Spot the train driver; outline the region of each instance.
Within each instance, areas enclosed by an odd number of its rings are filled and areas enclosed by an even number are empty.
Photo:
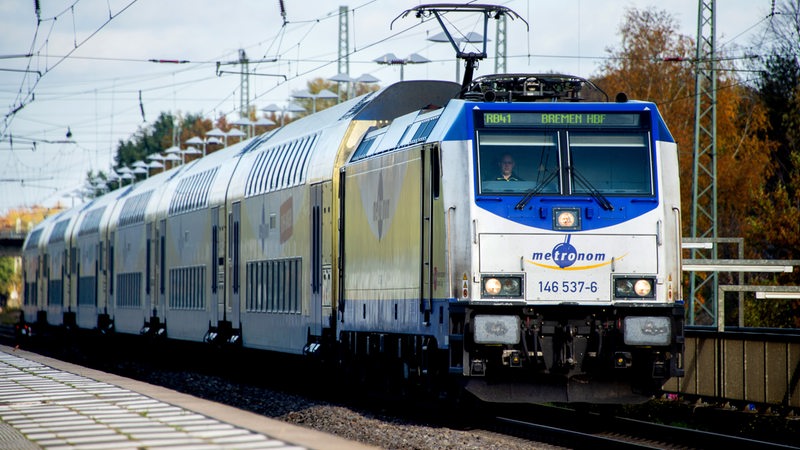
[[[496,181],[522,181],[522,179],[514,172],[515,162],[513,158],[510,154],[506,153],[507,154],[503,154],[498,163],[500,171],[500,175],[496,179]]]

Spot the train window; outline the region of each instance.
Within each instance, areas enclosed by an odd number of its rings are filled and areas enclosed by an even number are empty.
[[[37,229],[31,233],[25,245],[25,250],[26,250],[37,247],[42,233],[42,229]]]
[[[351,159],[354,161],[361,159],[367,155],[370,149],[375,142],[377,137],[375,136],[363,140],[359,145],[354,153],[353,157]]]
[[[143,222],[145,210],[153,191],[153,190],[128,198],[123,205],[118,221],[119,226],[125,226]]]
[[[56,224],[51,234],[48,242],[51,243],[64,241],[67,228],[69,224],[69,219],[60,221]]]
[[[614,195],[652,195],[652,168],[647,133],[589,133],[571,132],[569,136],[569,157],[573,170],[570,176],[570,185],[573,193],[584,194],[596,190],[603,194]]]
[[[264,150],[258,154],[255,161],[252,165],[247,179],[246,186],[247,186],[245,195],[249,197],[258,193],[262,190],[263,179],[262,174],[264,170],[268,150]]]
[[[169,305],[170,309],[195,310],[203,310],[206,308],[203,284],[205,277],[205,266],[192,266],[174,269],[170,269],[170,286]]]
[[[277,179],[280,165],[280,161],[287,151],[289,144],[285,144],[270,153],[270,161],[264,176],[268,178],[267,191],[271,191],[275,189],[277,185]]]
[[[93,210],[88,213],[81,224],[79,232],[79,237],[89,233],[97,232],[99,229],[99,224],[103,214],[105,210],[105,207],[101,207]]]
[[[245,295],[245,307],[247,312],[259,312],[296,314],[301,312],[301,305],[300,301],[301,291],[302,264],[300,258],[291,258],[289,259],[256,261],[247,263],[246,275],[248,279],[246,284]]]
[[[504,132],[500,133],[483,131],[478,134],[478,157],[480,180],[480,192],[484,194],[517,194],[535,189],[542,194],[559,194],[559,179],[558,175],[559,159],[558,135],[554,132]]]
[[[302,144],[301,140],[296,140],[291,143],[289,148],[285,153],[280,163],[280,166],[278,172],[278,177],[275,188],[279,189],[287,187],[289,183],[289,180],[295,170],[297,170],[295,163],[296,158]]]
[[[188,177],[181,180],[171,199],[169,210],[170,215],[181,213],[207,206],[207,201],[208,193],[215,178],[218,168],[214,168]]]
[[[294,181],[295,184],[303,183],[305,179],[306,168],[308,167],[310,153],[315,146],[317,141],[317,135],[314,135],[307,141],[301,158],[299,163],[300,165],[298,171],[297,169],[296,178]]]
[[[140,293],[142,277],[140,272],[134,272],[130,273],[122,273],[117,275],[118,295],[116,305],[121,308],[139,308],[141,305],[141,295]]]
[[[437,122],[439,117],[436,117],[420,123],[413,137],[411,138],[410,143],[414,143],[426,141],[428,137],[434,128]]]

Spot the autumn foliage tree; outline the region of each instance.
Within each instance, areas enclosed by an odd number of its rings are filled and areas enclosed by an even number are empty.
[[[798,249],[797,214],[791,207],[790,194],[768,188],[767,181],[773,178],[776,168],[774,161],[776,146],[769,133],[771,127],[768,109],[758,92],[745,84],[724,54],[717,54],[717,83],[716,144],[717,234],[721,237],[744,237],[746,258],[762,258],[776,255],[769,250],[777,243]],[[621,47],[607,49],[609,57],[601,67],[595,83],[611,94],[624,91],[629,98],[656,102],[678,146],[681,182],[684,236],[691,236],[693,153],[695,125],[695,41],[679,33],[675,19],[666,11],[651,9],[628,9],[620,28]],[[719,247],[718,258],[737,258],[736,247]],[[720,273],[720,282],[725,285],[737,282],[727,273]]]
[[[625,92],[629,98],[651,101],[656,103],[678,145],[682,178],[681,184],[684,236],[690,236],[690,214],[691,210],[695,91],[693,58],[695,44],[692,38],[680,34],[674,18],[666,11],[655,9],[629,9],[620,28],[621,48],[608,48],[609,57],[601,67],[597,82],[609,93]],[[720,64],[717,97],[717,179],[718,200],[717,223],[718,235],[732,237],[747,236],[750,231],[744,219],[755,212],[754,205],[759,204],[765,195],[763,184],[773,169],[770,161],[771,143],[766,139],[767,119],[763,106],[749,89],[743,86],[733,70]]]

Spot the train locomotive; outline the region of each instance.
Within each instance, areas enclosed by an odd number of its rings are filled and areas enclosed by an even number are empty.
[[[417,385],[455,384],[489,402],[631,402],[649,398],[671,377],[682,375],[683,305],[681,290],[679,174],[676,145],[655,104],[635,101],[579,101],[588,81],[566,75],[513,74],[478,77],[466,87],[445,81],[404,81],[337,105],[108,194],[44,220],[29,235],[24,246],[24,329],[27,334],[45,326],[61,326],[243,347],[319,358],[348,373],[377,370],[386,378]],[[506,181],[501,167],[513,160],[513,176]]]

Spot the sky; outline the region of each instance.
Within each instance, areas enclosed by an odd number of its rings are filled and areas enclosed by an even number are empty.
[[[271,104],[284,106],[314,78],[333,78],[339,71],[339,8],[348,7],[349,77],[372,75],[381,87],[400,81],[401,66],[380,65],[373,61],[390,52],[403,59],[417,53],[431,62],[403,66],[403,79],[460,79],[464,70],[457,65],[453,46],[428,39],[443,31],[436,20],[423,21],[403,12],[427,2],[408,0],[356,0],[335,2],[323,0],[235,0],[224,2],[202,0],[3,0],[0,4],[0,190],[0,216],[10,209],[37,206],[74,205],[82,200],[77,195],[89,171],[110,171],[118,142],[131,139],[138,130],[153,123],[162,112],[178,115],[199,114],[214,121],[223,114],[231,123],[239,118],[241,50],[249,59],[249,104],[258,110]],[[695,38],[697,31],[698,0],[498,0],[494,4],[505,6],[520,16],[506,22],[507,71],[529,73],[558,72],[587,77],[595,75],[609,50],[621,47],[619,29],[627,10],[653,8],[667,11],[675,20],[681,33]],[[750,48],[766,26],[771,0],[721,0],[716,2],[717,45],[741,54]],[[445,15],[445,24],[454,36],[483,32],[482,16],[463,12]],[[476,76],[494,73],[495,27],[490,20],[487,51],[489,58],[480,62]],[[467,51],[481,50],[469,45]]]

